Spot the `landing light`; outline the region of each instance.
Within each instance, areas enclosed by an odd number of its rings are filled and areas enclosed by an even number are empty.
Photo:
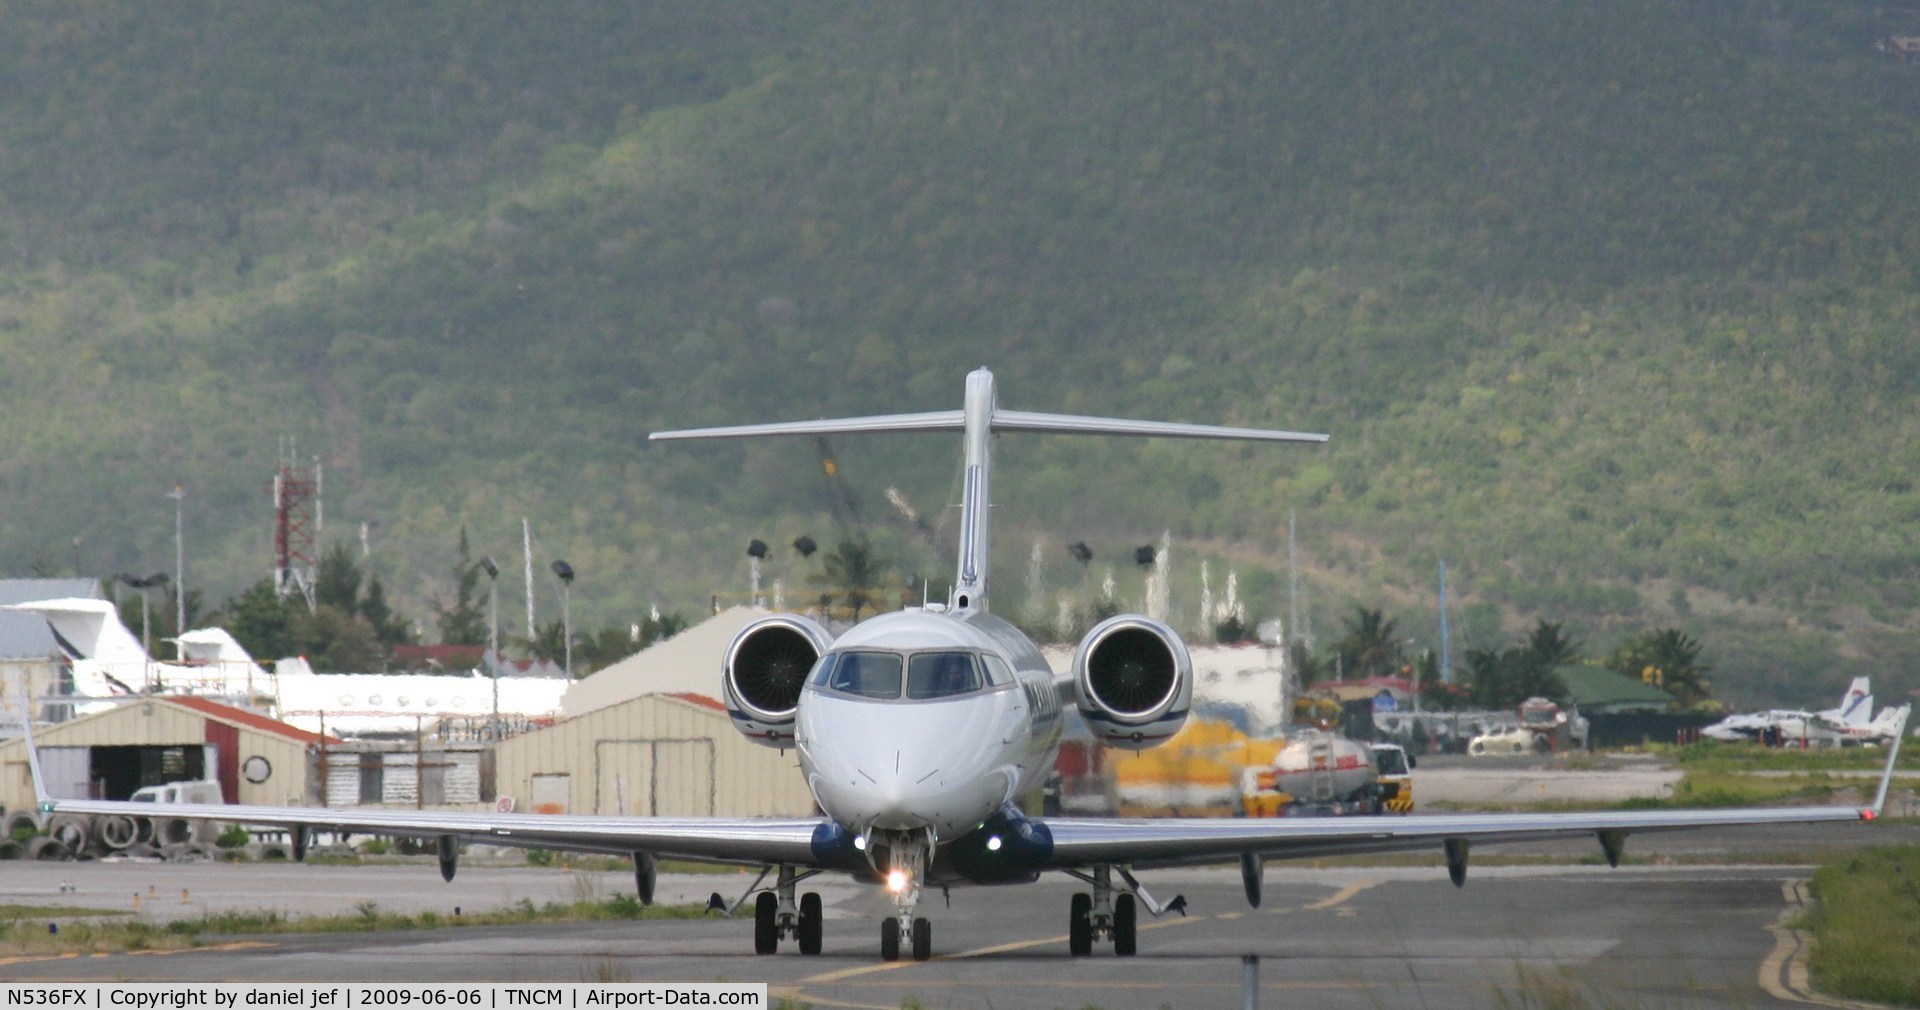
[[[907,888],[907,876],[904,871],[896,869],[889,872],[887,879],[887,887],[890,892],[901,893]]]
[[[853,846],[859,851],[865,851],[867,847],[866,837],[857,835],[853,841]]]
[[[988,851],[998,851],[1002,846],[1002,841],[999,835],[990,835],[986,842],[986,847]]]

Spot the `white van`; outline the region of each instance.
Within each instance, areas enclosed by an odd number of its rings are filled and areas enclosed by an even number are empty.
[[[220,785],[217,781],[200,780],[196,781],[181,781],[144,787],[136,791],[130,798],[132,802],[147,802],[159,804],[206,804],[217,805],[225,804]]]

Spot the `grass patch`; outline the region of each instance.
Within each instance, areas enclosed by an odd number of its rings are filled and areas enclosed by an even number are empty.
[[[1671,756],[1687,772],[1696,770],[1722,772],[1749,771],[1775,771],[1812,773],[1842,771],[1880,771],[1885,767],[1886,751],[1882,748],[1821,748],[1805,750],[1790,748],[1771,748],[1752,743],[1729,743],[1708,741],[1671,749]],[[1912,770],[1920,768],[1920,748],[1903,746],[1895,768]]]
[[[94,917],[113,914],[90,909],[38,909],[28,906],[7,906],[24,909],[17,915],[9,912],[0,924],[0,954],[99,953],[198,947],[221,937],[287,934],[368,931],[396,931],[551,922],[674,919],[703,918],[705,908],[697,904],[644,906],[630,894],[537,905],[527,899],[499,909],[453,916],[430,912],[408,915],[382,911],[375,901],[362,901],[351,914],[289,917],[273,911],[207,913],[203,916],[162,922],[136,920],[117,922],[61,921],[58,934],[48,933],[48,920],[79,916]]]
[[[1908,846],[1871,849],[1835,860],[1817,870],[1811,888],[1817,901],[1802,924],[1814,933],[1815,941],[1809,964],[1815,982],[1823,991],[1836,995],[1903,1006],[1920,1005],[1920,959],[1913,955],[1920,947],[1920,848]]]
[[[1856,777],[1838,777],[1829,773],[1840,769],[1806,770],[1723,767],[1711,764],[1684,766],[1682,777],[1669,796],[1586,801],[1568,800],[1513,801],[1501,804],[1495,809],[1541,813],[1564,812],[1814,805],[1835,804],[1843,791],[1854,790],[1870,797],[1878,782]],[[1485,811],[1488,805],[1437,801],[1423,804],[1424,809],[1471,811]],[[1749,773],[1761,770],[1786,773],[1757,776]]]

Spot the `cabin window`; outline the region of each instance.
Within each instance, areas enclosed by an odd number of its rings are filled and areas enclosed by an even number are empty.
[[[869,652],[843,652],[834,665],[828,684],[833,689],[865,697],[890,699],[899,697],[902,679],[902,659],[898,654]]]
[[[981,676],[972,653],[961,652],[919,653],[911,657],[908,669],[908,699],[927,699],[948,697],[978,691],[982,685]]]

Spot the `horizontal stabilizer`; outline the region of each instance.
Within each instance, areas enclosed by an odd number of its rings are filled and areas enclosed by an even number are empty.
[[[1017,411],[995,410],[990,428],[995,431],[1022,431],[1063,434],[1092,434],[1319,443],[1327,442],[1329,435],[1323,434],[1166,422],[1161,422]]]
[[[1017,431],[1058,434],[1089,434],[1314,443],[1329,441],[1325,434],[1018,411],[996,410],[991,414],[990,429],[995,432]],[[964,431],[965,424],[963,411],[932,412],[676,430],[651,433],[651,441],[793,435],[797,436],[897,432]]]
[[[651,441],[791,435],[812,436],[834,434],[932,431],[964,431],[964,416],[961,410],[920,413],[730,426],[655,432],[648,435]]]

